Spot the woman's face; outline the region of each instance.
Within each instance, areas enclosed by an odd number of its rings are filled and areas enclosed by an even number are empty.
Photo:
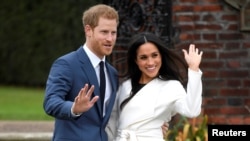
[[[161,55],[157,47],[153,44],[149,42],[146,43],[142,45],[138,48],[137,53],[136,59],[135,61],[142,73],[142,75],[140,79],[139,83],[144,84],[148,83],[150,81],[155,78],[158,74],[162,64],[161,57]]]

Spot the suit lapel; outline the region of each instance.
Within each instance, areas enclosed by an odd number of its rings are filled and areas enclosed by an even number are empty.
[[[105,62],[106,66],[106,67],[108,75],[107,75],[109,78],[111,85],[111,94],[109,100],[109,102],[106,108],[106,112],[105,115],[110,115],[113,108],[114,102],[116,98],[116,92],[117,88],[116,87],[118,84],[118,79],[116,79],[117,77],[114,71],[112,72],[110,64],[106,63]],[[106,116],[104,117],[106,121],[107,119],[108,121],[108,118],[106,118],[110,116]]]
[[[94,85],[95,87],[93,94],[93,96],[100,96],[100,93],[98,80],[96,75],[95,74],[95,70],[90,61],[85,51],[84,51],[82,46],[77,50],[77,54],[79,59],[82,64],[81,63],[81,67],[83,71],[84,74],[85,72],[85,75],[90,83],[89,86]],[[101,102],[99,99],[96,103],[97,104],[97,108],[99,112],[101,117],[102,117]]]

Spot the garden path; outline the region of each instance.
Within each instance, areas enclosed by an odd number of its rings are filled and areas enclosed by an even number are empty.
[[[0,133],[4,133],[15,132],[17,133],[22,132],[26,133],[41,132],[53,132],[54,122],[55,121],[4,121],[0,120]]]

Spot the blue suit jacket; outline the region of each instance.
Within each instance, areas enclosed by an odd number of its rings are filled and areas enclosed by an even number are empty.
[[[90,85],[95,85],[93,96],[100,95],[99,85],[95,71],[91,63],[82,46],[78,50],[74,51],[59,58],[54,62],[51,68],[48,78],[46,86],[46,91],[44,101],[44,109],[47,114],[55,117],[55,127],[53,137],[53,141],[107,141],[107,135],[105,131],[105,128],[110,116],[115,99],[118,86],[118,79],[117,70],[109,64],[105,63],[112,88],[112,92],[106,112],[105,117],[102,117],[101,108],[101,103],[99,99],[92,108],[88,111],[84,113],[79,117],[72,117],[71,113],[71,109],[73,102],[75,98],[78,94],[80,90],[86,83]]]

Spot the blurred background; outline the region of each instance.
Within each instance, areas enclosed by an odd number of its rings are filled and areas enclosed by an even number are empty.
[[[67,1],[55,0],[50,1],[36,0],[2,0],[0,6],[0,50],[0,84],[3,85],[28,86],[35,87],[44,87],[50,67],[55,58],[67,52],[74,50],[84,43],[84,33],[81,19],[83,10],[90,6],[101,1],[96,0],[71,0]]]
[[[27,120],[53,120],[52,118],[45,114],[42,105],[46,80],[52,63],[56,58],[70,51],[74,50],[84,43],[85,40],[81,18],[84,10],[90,6],[101,2],[101,0],[71,0],[67,1],[55,0],[50,1],[36,0],[2,0],[0,3],[0,80],[0,121],[11,120]],[[5,128],[0,125],[1,130],[8,130]]]

